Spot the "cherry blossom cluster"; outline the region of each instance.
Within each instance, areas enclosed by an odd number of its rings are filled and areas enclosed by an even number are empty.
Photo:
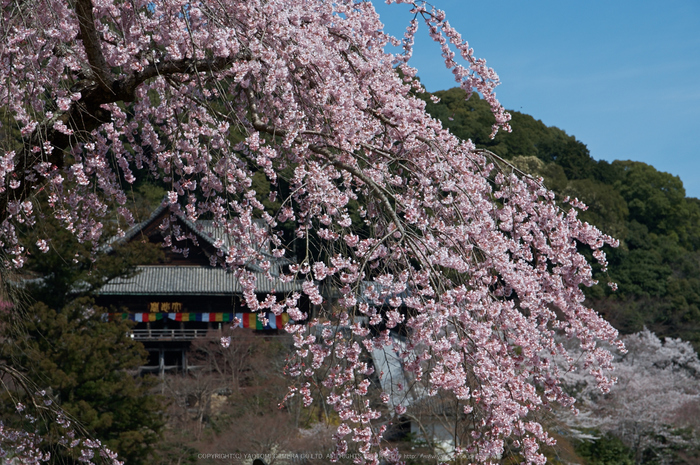
[[[22,430],[9,428],[0,421],[0,458],[7,460],[15,459],[19,460],[23,463],[36,463],[47,462],[50,458],[50,453],[42,451],[40,447],[41,439],[38,435]]]
[[[334,409],[341,423],[335,436],[338,454],[355,447],[369,464],[398,457],[396,451],[381,448],[387,416],[410,414],[413,397],[451,395],[460,400],[463,414],[474,417],[471,437],[458,451],[478,463],[497,459],[506,441],[515,438],[527,463],[542,463],[537,444],[551,442],[548,433],[527,414],[555,403],[572,405],[561,387],[561,374],[552,359],[567,352],[553,337],[559,332],[580,343],[586,365],[602,389],[609,389],[610,352],[600,348],[600,342],[616,343],[616,331],[583,303],[581,287],[593,284],[591,268],[577,248],[589,247],[604,265],[603,245],[616,242],[577,218],[575,209],[562,210],[538,182],[497,169],[496,157],[454,137],[425,112],[425,103],[412,95],[420,87],[407,63],[418,21],[409,24],[401,56],[387,54],[386,45],[399,42],[385,34],[371,1],[253,0],[242,2],[171,0],[32,0],[20,3],[2,0],[0,67],[0,107],[18,132],[0,151],[1,245],[20,267],[24,251],[15,234],[16,224],[33,221],[32,199],[45,195],[54,215],[82,241],[98,242],[108,215],[116,211],[123,226],[133,223],[126,192],[143,172],[167,184],[170,209],[190,220],[210,217],[226,236],[211,264],[232,268],[244,291],[244,301],[252,311],[286,313],[298,323],[288,325],[297,349],[288,369],[295,378],[292,390],[308,406],[318,395]],[[499,78],[448,23],[444,13],[413,2],[413,14],[423,17],[431,37],[441,45],[445,63],[463,88],[481,93],[491,106],[498,126],[507,130],[509,117],[493,94]],[[268,250],[279,259],[292,248],[283,231],[293,229],[298,261],[281,280],[303,279],[302,290],[282,298],[258,297],[252,263],[271,274]],[[389,350],[402,360],[406,379],[373,399],[373,383],[391,374],[376,371],[371,354]],[[254,173],[264,173],[280,211],[268,211],[252,185]],[[313,320],[302,303],[306,300],[329,310]],[[49,250],[52,238],[42,238],[38,247]],[[406,344],[396,344],[397,331],[407,336]],[[175,230],[169,245],[175,249],[180,234]],[[327,290],[340,295],[330,303]]]
[[[79,437],[70,420],[66,418],[65,414],[54,406],[44,390],[33,395],[32,403],[41,402],[32,408],[18,401],[15,406],[17,412],[22,418],[25,423],[34,427],[32,431],[10,427],[0,421],[0,459],[11,463],[17,461],[24,464],[32,464],[49,463],[51,459],[51,449],[55,449],[56,445],[71,453],[75,454],[78,461],[87,465],[94,465],[98,463],[113,465],[124,465],[117,458],[117,454],[102,445],[99,440]],[[58,427],[59,435],[53,445],[47,441],[46,433],[40,431],[46,427],[44,418],[47,413],[54,417],[52,423]]]
[[[387,3],[404,3],[412,5],[411,13],[422,16],[431,36],[441,47],[446,66],[453,73],[455,80],[467,93],[467,99],[474,90],[479,91],[490,105],[496,120],[491,136],[493,138],[500,127],[510,132],[509,122],[511,118],[496,98],[495,88],[500,82],[498,76],[492,68],[487,67],[485,59],[477,59],[474,55],[474,51],[467,42],[463,40],[460,33],[452,27],[446,19],[446,13],[432,6],[429,12],[427,2],[416,2],[409,0],[388,0]],[[418,27],[415,18],[405,33],[404,46],[405,52],[399,61],[406,61],[410,58],[413,39]],[[455,60],[457,53],[450,48],[455,47],[461,57],[469,65],[465,68]]]

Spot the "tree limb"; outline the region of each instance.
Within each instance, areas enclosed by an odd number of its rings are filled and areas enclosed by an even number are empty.
[[[106,61],[102,52],[100,37],[95,27],[95,21],[93,13],[93,6],[91,0],[76,0],[75,9],[79,22],[80,32],[86,54],[92,71],[101,89],[105,91],[110,91],[113,83],[113,78]]]

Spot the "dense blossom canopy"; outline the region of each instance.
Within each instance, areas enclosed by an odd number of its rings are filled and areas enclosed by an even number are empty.
[[[314,305],[323,303],[323,287],[340,289],[337,311],[307,325],[290,325],[298,351],[288,370],[296,377],[292,391],[311,404],[314,389],[321,389],[341,420],[336,436],[339,454],[355,442],[367,462],[395,458],[396,452],[381,448],[382,415],[402,414],[407,406],[391,403],[394,413],[366,399],[373,369],[366,355],[378,349],[397,350],[413,382],[426,384],[425,395],[453,395],[474,426],[469,440],[459,444],[456,453],[480,463],[498,458],[509,439],[528,462],[542,462],[537,443],[552,441],[529,413],[555,401],[569,406],[573,401],[562,391],[554,356],[566,353],[553,337],[558,331],[581,342],[586,367],[607,389],[611,355],[597,345],[600,340],[615,342],[616,331],[583,303],[582,286],[592,285],[591,268],[576,247],[587,246],[604,266],[603,244],[615,242],[578,218],[576,208],[562,209],[538,181],[515,173],[494,157],[453,136],[425,113],[423,102],[412,95],[421,90],[408,63],[418,20],[410,21],[402,43],[386,35],[371,2],[354,0],[254,0],[225,2],[180,0],[2,0],[0,59],[0,104],[4,134],[0,151],[2,246],[16,267],[23,263],[23,248],[15,234],[16,224],[35,221],[33,202],[38,193],[46,194],[53,213],[82,241],[99,241],[106,213],[116,207],[124,228],[133,220],[128,208],[128,189],[143,172],[168,184],[171,209],[190,218],[212,217],[233,240],[221,245],[218,264],[237,270],[249,309],[288,313],[296,321],[306,320],[297,294],[257,301],[254,278],[242,266],[254,259],[269,266],[259,251],[267,243],[277,258],[289,253],[284,228],[292,229],[296,244],[306,244],[306,255],[285,279],[305,279],[304,293]],[[413,3],[413,14],[424,20],[432,38],[442,46],[445,63],[465,90],[479,92],[491,105],[498,127],[508,129],[508,116],[495,98],[496,74],[477,58],[441,12]],[[266,209],[253,186],[254,173],[264,173],[279,210]],[[407,329],[408,341],[399,347],[389,334],[398,324]],[[388,43],[405,46],[402,54],[392,56],[384,50]],[[47,237],[37,244],[46,251],[52,244]],[[320,387],[313,382],[320,369],[324,375]],[[256,218],[263,218],[268,227],[259,228]]]

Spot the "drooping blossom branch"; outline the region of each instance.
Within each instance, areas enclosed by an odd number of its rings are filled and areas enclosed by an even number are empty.
[[[0,363],[0,384],[9,396],[9,400],[14,404],[17,418],[22,427],[12,424],[9,416],[0,421],[0,458],[4,461],[19,461],[19,463],[50,463],[53,454],[67,453],[76,456],[80,462],[90,465],[102,464],[107,465],[123,465],[115,453],[106,447],[98,440],[90,439],[81,428],[73,423],[62,409],[53,402],[44,390],[36,390],[36,386],[30,386],[31,382],[15,368],[5,363]],[[8,385],[16,386],[9,390]],[[28,402],[27,406],[21,401]],[[55,437],[49,438],[50,433]]]

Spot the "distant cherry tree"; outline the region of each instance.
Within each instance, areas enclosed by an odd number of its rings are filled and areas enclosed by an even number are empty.
[[[690,343],[678,339],[666,338],[663,342],[653,333],[646,329],[641,332],[623,337],[628,353],[619,355],[613,362],[618,382],[608,394],[603,394],[596,388],[594,379],[585,373],[571,372],[564,376],[566,386],[576,393],[581,414],[576,417],[568,417],[569,423],[576,427],[594,428],[602,432],[613,434],[632,450],[637,463],[673,463],[674,454],[700,447],[699,437],[698,404],[700,400],[700,359]]]
[[[297,292],[281,300],[255,297],[255,277],[243,267],[250,263],[275,271],[265,249],[278,259],[295,243],[298,261],[282,278],[304,280],[303,293],[315,306],[323,302],[322,288],[340,291],[339,310],[305,324],[289,324],[297,350],[287,369],[292,378],[291,394],[313,403],[315,371],[323,370],[324,399],[341,420],[335,436],[338,455],[355,446],[367,463],[399,459],[397,451],[383,446],[384,418],[402,414],[406,406],[382,407],[366,399],[374,369],[368,361],[373,350],[397,350],[412,378],[429,384],[426,395],[452,393],[472,420],[474,431],[455,453],[475,463],[496,460],[510,439],[528,463],[543,463],[539,445],[553,440],[528,413],[556,404],[570,405],[574,401],[561,389],[561,372],[552,359],[567,352],[553,337],[560,332],[579,342],[587,368],[603,391],[610,388],[611,355],[598,341],[616,343],[617,332],[593,310],[585,307],[581,286],[593,285],[591,267],[577,248],[588,247],[604,268],[603,246],[616,241],[578,219],[575,198],[563,209],[541,183],[509,167],[497,157],[453,136],[425,112],[424,103],[413,95],[422,90],[408,62],[420,21],[442,48],[445,64],[466,92],[479,92],[489,103],[495,116],[494,132],[508,128],[509,116],[494,96],[498,77],[449,24],[442,11],[405,0],[390,3],[410,3],[413,17],[401,42],[386,35],[370,0],[259,0],[222,2],[179,0],[3,0],[0,24],[0,104],[3,133],[0,151],[0,232],[6,267],[21,266],[26,256],[16,228],[37,222],[35,198],[47,196],[50,212],[81,240],[98,244],[108,215],[118,213],[122,232],[135,221],[129,208],[130,185],[146,175],[168,186],[170,209],[190,220],[211,218],[231,240],[219,242],[212,264],[232,268],[244,289],[245,304],[252,311],[287,312],[294,322],[307,320]],[[409,335],[405,346],[392,348],[390,330],[399,326]],[[254,188],[254,177],[263,175],[270,187],[264,199]],[[166,243],[177,250],[185,234],[175,228]],[[48,237],[36,240],[42,251],[53,246]],[[386,53],[388,44],[403,46],[402,54]],[[274,202],[274,212],[262,202]]]

